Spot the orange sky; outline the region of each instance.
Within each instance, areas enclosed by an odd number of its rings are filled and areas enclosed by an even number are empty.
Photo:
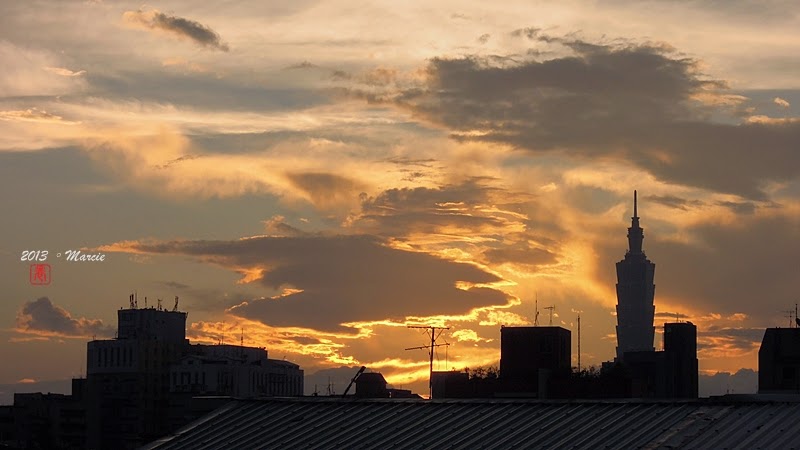
[[[80,376],[88,337],[114,335],[116,313],[134,289],[153,302],[178,296],[189,317],[188,335],[195,341],[217,342],[243,335],[247,344],[267,347],[272,357],[299,362],[307,372],[362,364],[383,372],[391,383],[425,391],[427,354],[403,349],[425,344],[426,336],[406,324],[450,326],[442,338],[451,345],[437,354],[438,369],[497,365],[500,326],[532,324],[537,297],[541,324],[550,322],[545,306],[555,306],[553,324],[576,331],[577,314],[582,318],[582,364],[598,364],[614,356],[615,262],[624,257],[634,189],[638,190],[645,253],[656,265],[656,327],[676,317],[698,325],[700,368],[707,373],[757,367],[757,349],[765,326],[785,326],[797,300],[796,258],[800,251],[800,125],[796,51],[800,16],[792,2],[736,0],[719,9],[717,1],[520,1],[489,8],[482,2],[239,2],[220,7],[179,0],[149,5],[98,1],[6,3],[0,6],[0,154],[0,281],[4,287],[0,358],[16,362],[0,367],[0,384]],[[53,278],[48,286],[31,285],[25,250],[47,250]],[[107,254],[103,262],[70,262],[56,255],[79,249]]]

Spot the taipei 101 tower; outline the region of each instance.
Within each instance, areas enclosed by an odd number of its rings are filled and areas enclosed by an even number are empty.
[[[655,289],[654,280],[655,264],[648,259],[642,249],[642,244],[644,236],[643,230],[640,226],[637,208],[637,192],[634,190],[634,209],[631,226],[628,230],[628,237],[629,247],[624,258],[616,264],[617,274],[617,296],[618,300],[617,309],[617,359],[622,361],[624,353],[635,351],[654,351],[654,293]]]

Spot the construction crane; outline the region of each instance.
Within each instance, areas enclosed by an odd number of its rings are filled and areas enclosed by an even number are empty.
[[[351,380],[347,387],[342,395],[342,399],[346,397],[350,389],[360,375],[366,370],[366,366],[361,366],[361,367],[356,374]]]

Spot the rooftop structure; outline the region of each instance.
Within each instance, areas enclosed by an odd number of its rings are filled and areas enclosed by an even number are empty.
[[[800,403],[744,401],[558,401],[516,400],[367,400],[315,397],[289,399],[239,400],[231,402],[171,435],[142,447],[149,450],[240,448],[495,448],[696,448],[700,449],[743,448],[781,449],[796,447],[800,439]]]
[[[569,373],[571,365],[571,332],[561,327],[551,326],[544,327],[531,326],[527,327],[501,327],[501,343],[500,376],[503,380],[510,382],[522,382],[528,386],[519,385],[517,388],[544,394],[547,379],[552,375]]]
[[[758,358],[759,362],[758,374],[759,382],[759,393],[800,393],[800,328],[768,328],[765,332],[759,352]]]

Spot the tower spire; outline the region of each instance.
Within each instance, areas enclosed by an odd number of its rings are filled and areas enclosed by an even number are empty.
[[[631,226],[628,230],[629,249],[629,253],[635,255],[642,254],[643,229],[639,226],[638,207],[638,194],[636,190],[634,192],[634,209],[633,216],[631,219]]]

